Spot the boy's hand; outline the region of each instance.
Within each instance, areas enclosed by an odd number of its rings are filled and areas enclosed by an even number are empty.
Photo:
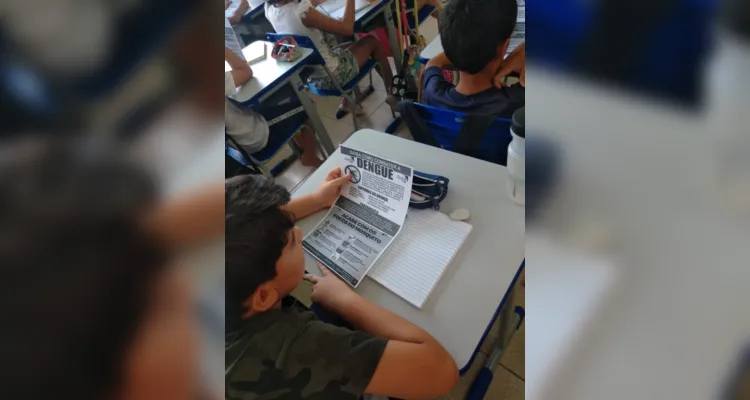
[[[342,172],[340,167],[337,167],[329,171],[320,187],[316,191],[314,194],[316,201],[320,204],[320,208],[328,208],[333,205],[341,192],[341,187],[350,181],[352,175],[348,174],[342,176]]]
[[[329,271],[324,265],[318,263],[322,276],[320,277],[308,274],[305,275],[304,278],[314,284],[311,297],[314,302],[319,303],[324,307],[333,311],[339,309],[347,303],[351,297],[356,295],[349,285],[348,285],[334,274]]]
[[[501,64],[500,68],[493,78],[493,83],[495,87],[499,88],[503,86],[502,80],[507,76],[514,72],[520,73],[520,82],[523,87],[525,87],[525,69],[526,65],[525,60],[525,42],[519,45]]]

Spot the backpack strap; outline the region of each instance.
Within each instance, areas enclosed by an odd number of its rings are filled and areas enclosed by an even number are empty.
[[[425,122],[419,114],[416,107],[413,103],[413,100],[403,100],[398,103],[397,108],[399,113],[405,122],[411,133],[415,141],[435,147],[442,148],[441,144],[437,140],[428,127]]]
[[[487,114],[466,114],[464,118],[464,122],[460,131],[456,139],[453,144],[453,151],[462,154],[469,156],[476,156],[481,147],[481,144],[490,126],[497,117]]]

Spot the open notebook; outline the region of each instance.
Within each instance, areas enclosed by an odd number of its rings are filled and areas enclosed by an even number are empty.
[[[464,222],[452,220],[446,215],[431,209],[421,210],[409,209],[403,228],[394,241],[369,271],[368,276],[418,308],[422,307],[472,229],[472,226]]]

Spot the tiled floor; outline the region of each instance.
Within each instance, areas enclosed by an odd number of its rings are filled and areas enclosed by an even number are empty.
[[[524,396],[524,340],[525,324],[512,335],[507,348],[494,370],[494,379],[485,397],[486,400],[522,400]],[[524,307],[524,287],[519,283],[514,290],[507,307],[492,327],[471,367],[448,396],[444,396],[442,400],[463,400],[470,386],[477,374],[493,351],[495,343],[499,336],[500,327],[511,318],[510,311],[516,306]],[[377,73],[373,73],[373,85],[376,90],[362,102],[362,107],[366,115],[359,117],[361,127],[384,131],[393,119],[389,106],[385,102],[386,95],[383,81]],[[348,138],[355,130],[350,114],[339,120],[334,119],[340,99],[312,96],[322,120],[333,142],[337,146]],[[297,160],[277,178],[277,182],[292,191],[313,172],[312,168],[304,167]],[[431,18],[421,26],[421,32],[428,44],[437,34],[437,24]],[[304,282],[292,293],[298,298],[309,305],[311,288],[308,282]],[[395,134],[410,139],[411,135],[405,125],[401,124]],[[364,89],[369,83],[366,79],[360,86]]]

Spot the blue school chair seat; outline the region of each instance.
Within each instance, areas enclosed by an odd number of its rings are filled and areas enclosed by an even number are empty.
[[[351,113],[355,131],[360,129],[356,116],[356,103],[354,94],[358,89],[358,85],[365,75],[370,75],[370,86],[372,86],[372,79],[371,72],[376,64],[374,60],[368,61],[365,65],[360,68],[360,72],[350,81],[345,83],[343,87],[339,84],[327,67],[324,59],[310,38],[304,35],[300,35],[280,33],[268,33],[266,39],[270,42],[275,42],[284,37],[290,36],[294,38],[298,45],[304,48],[312,49],[313,53],[308,62],[308,66],[321,66],[326,72],[332,81],[336,83],[337,88],[332,90],[319,90],[315,86],[308,83],[307,86],[311,93],[321,96],[329,96],[342,97],[346,98]]]
[[[275,132],[269,135],[268,141],[265,147],[261,150],[255,153],[251,154],[252,159],[260,164],[264,163],[274,157],[281,149],[285,145],[290,142],[294,136],[299,131],[303,124],[300,124],[286,132],[281,133]],[[291,145],[293,151],[297,152],[296,146]]]
[[[458,112],[409,101],[401,101],[398,107],[401,116],[407,124],[415,141],[463,154],[490,162],[502,165],[507,165],[507,149],[512,139],[510,132],[511,118],[497,118],[492,121],[483,136],[478,136],[475,147],[456,149],[457,140],[467,117],[466,113]]]
[[[225,178],[229,178],[238,175],[246,174],[248,170],[251,174],[261,174],[263,173],[245,154],[228,143],[225,146],[225,154],[226,158],[225,165]]]
[[[295,156],[299,156],[301,152],[291,140],[301,127],[301,125],[294,130],[290,130],[289,132],[270,134],[267,144],[263,149],[255,153],[249,154],[233,139],[228,135],[226,135],[226,154],[243,166],[254,171],[260,172],[265,175],[276,176],[290,163],[291,159],[285,159],[277,165],[268,168],[263,164],[270,160],[288,143]]]

